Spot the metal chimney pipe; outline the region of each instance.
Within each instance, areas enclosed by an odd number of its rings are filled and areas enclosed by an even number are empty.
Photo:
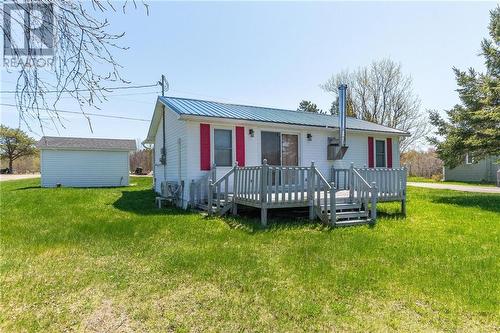
[[[340,147],[345,147],[346,145],[346,92],[347,86],[346,84],[342,84],[338,87],[339,91],[338,106],[339,128],[339,143]]]

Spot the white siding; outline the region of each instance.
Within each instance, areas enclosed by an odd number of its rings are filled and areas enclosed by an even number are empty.
[[[300,128],[296,129],[291,127],[276,125],[259,125],[216,123],[211,123],[211,132],[215,128],[233,128],[233,141],[234,139],[234,130],[236,126],[245,126],[245,154],[247,166],[261,165],[261,131],[278,131],[282,133],[299,134],[299,164],[302,166],[309,166],[313,160],[317,168],[319,168],[325,177],[330,177],[330,169],[332,165],[339,168],[348,168],[352,161],[356,167],[362,167],[368,165],[368,137],[371,136],[375,139],[385,139],[392,136],[393,144],[393,168],[400,167],[399,158],[398,136],[370,134],[364,132],[348,131],[347,138],[347,144],[349,148],[346,153],[343,160],[333,161],[327,160],[327,141],[329,136],[336,136],[338,131],[332,129]],[[199,154],[200,150],[199,127],[200,122],[188,121],[187,126],[188,147],[189,155],[188,153],[187,176],[188,180],[201,178],[207,171],[200,171],[200,159]],[[220,177],[231,168],[217,168],[217,176]],[[254,138],[249,135],[249,129],[254,129]],[[307,137],[308,133],[312,134],[312,140],[308,142]],[[213,140],[212,140],[211,148],[213,152]],[[235,159],[235,153],[233,150],[233,159]],[[235,147],[235,141],[232,146]]]
[[[45,149],[41,151],[41,187],[54,187],[58,184],[67,187],[94,187],[117,186],[125,186],[129,184],[129,153],[125,151],[65,150],[49,150]]]
[[[393,142],[393,167],[399,167],[399,158],[398,137],[385,134],[377,134],[353,131],[347,131],[347,144],[349,148],[342,161],[327,161],[327,136],[337,136],[339,130],[316,128],[306,128],[269,124],[247,124],[234,121],[233,123],[184,120],[179,119],[178,115],[166,108],[166,132],[167,164],[166,169],[160,164],[161,150],[163,143],[162,121],[155,136],[155,191],[160,193],[160,185],[162,180],[175,181],[184,181],[183,206],[186,207],[189,197],[189,185],[192,180],[199,179],[208,172],[200,170],[200,123],[209,123],[212,132],[211,147],[211,159],[213,163],[213,128],[233,129],[233,160],[235,160],[235,126],[245,126],[245,157],[247,166],[261,165],[261,131],[275,131],[299,135],[299,164],[303,166],[309,166],[313,160],[317,168],[329,179],[331,165],[341,168],[348,168],[352,161],[358,167],[368,166],[368,136],[372,136],[376,139],[385,139],[392,136]],[[219,177],[225,174],[230,168],[217,168],[217,176]],[[249,131],[252,127],[254,131],[254,137],[249,136]],[[312,141],[307,140],[307,133],[312,134]]]
[[[178,119],[178,115],[169,109],[165,109],[166,116],[165,121],[166,136],[165,140],[166,146],[166,167],[160,163],[161,153],[161,149],[163,146],[163,140],[162,121],[160,121],[159,127],[155,137],[155,142],[154,146],[155,152],[154,170],[155,184],[155,191],[159,193],[162,180],[181,182],[183,181],[187,184],[186,180],[187,174],[187,155],[186,150],[188,137],[186,134],[186,122]],[[184,206],[187,204],[188,196],[184,195]],[[185,185],[185,194],[187,190]]]

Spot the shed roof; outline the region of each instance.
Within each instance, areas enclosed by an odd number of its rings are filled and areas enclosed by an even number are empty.
[[[112,150],[131,151],[136,150],[136,144],[135,140],[125,139],[116,139],[94,138],[63,137],[43,136],[37,144],[38,149],[64,149],[87,150]]]
[[[146,142],[152,142],[158,125],[161,118],[158,114],[160,110],[158,106],[162,104],[181,116],[207,117],[231,119],[246,121],[253,121],[271,123],[278,123],[301,126],[338,128],[338,117],[326,114],[322,114],[300,111],[256,106],[233,104],[212,101],[173,97],[166,97],[159,96]],[[410,134],[407,132],[370,122],[355,118],[347,117],[347,129],[365,131],[382,132],[405,136]]]

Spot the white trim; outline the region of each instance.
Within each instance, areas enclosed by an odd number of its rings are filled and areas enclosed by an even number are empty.
[[[474,157],[473,156],[469,156],[469,153],[466,153],[465,158],[465,163],[466,165],[470,165],[475,163]]]
[[[375,161],[374,162],[374,167],[377,168],[387,168],[388,163],[387,158],[387,145],[386,138],[381,139],[375,138],[374,139],[374,157]],[[383,141],[384,143],[384,153],[385,165],[382,167],[377,166],[377,141]]]
[[[258,146],[259,157],[261,161],[262,159],[262,132],[279,133],[280,139],[280,166],[283,166],[282,145],[283,145],[283,135],[293,135],[297,136],[298,144],[297,150],[298,156],[298,166],[302,165],[302,136],[300,132],[298,131],[290,131],[286,130],[282,131],[270,128],[261,128],[260,131],[260,136],[261,136],[260,140],[261,142],[259,148]]]
[[[235,126],[228,126],[211,124],[210,139],[212,144],[210,146],[211,152],[210,152],[212,164],[216,164],[216,167],[225,168],[230,168],[234,165],[236,160],[235,149],[236,140],[235,135]],[[215,162],[215,142],[214,134],[216,129],[219,130],[230,130],[231,132],[231,165],[227,166],[218,166]]]

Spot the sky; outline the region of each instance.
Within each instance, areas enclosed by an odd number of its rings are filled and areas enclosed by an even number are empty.
[[[121,75],[135,85],[153,84],[158,81],[162,74],[166,75],[170,88],[166,95],[292,109],[296,109],[301,99],[311,100],[324,110],[329,109],[333,96],[319,88],[331,75],[347,69],[351,70],[368,65],[374,60],[389,58],[400,63],[405,74],[412,76],[415,93],[422,99],[422,111],[429,109],[446,110],[459,102],[452,67],[484,69],[483,59],[478,56],[482,38],[487,37],[490,10],[496,6],[496,2],[350,2],[226,3],[199,2],[179,3],[156,1],[147,1],[150,7],[149,17],[141,6],[136,11],[130,6],[125,15],[120,11],[107,14],[111,31],[127,33],[121,41],[129,50],[113,53],[122,66]],[[44,135],[145,139],[149,126],[149,121],[126,120],[91,117],[93,133],[86,119],[79,115],[64,115],[63,126],[45,125]],[[111,92],[107,101],[91,112],[150,120],[160,87]],[[1,123],[12,127],[19,127],[19,118],[15,108],[0,105]],[[17,75],[1,68],[0,91],[12,90]],[[77,103],[66,97],[57,107],[63,110],[79,110]],[[0,94],[0,104],[14,104],[13,94]],[[33,137],[39,138],[42,133],[36,123],[31,123]]]

